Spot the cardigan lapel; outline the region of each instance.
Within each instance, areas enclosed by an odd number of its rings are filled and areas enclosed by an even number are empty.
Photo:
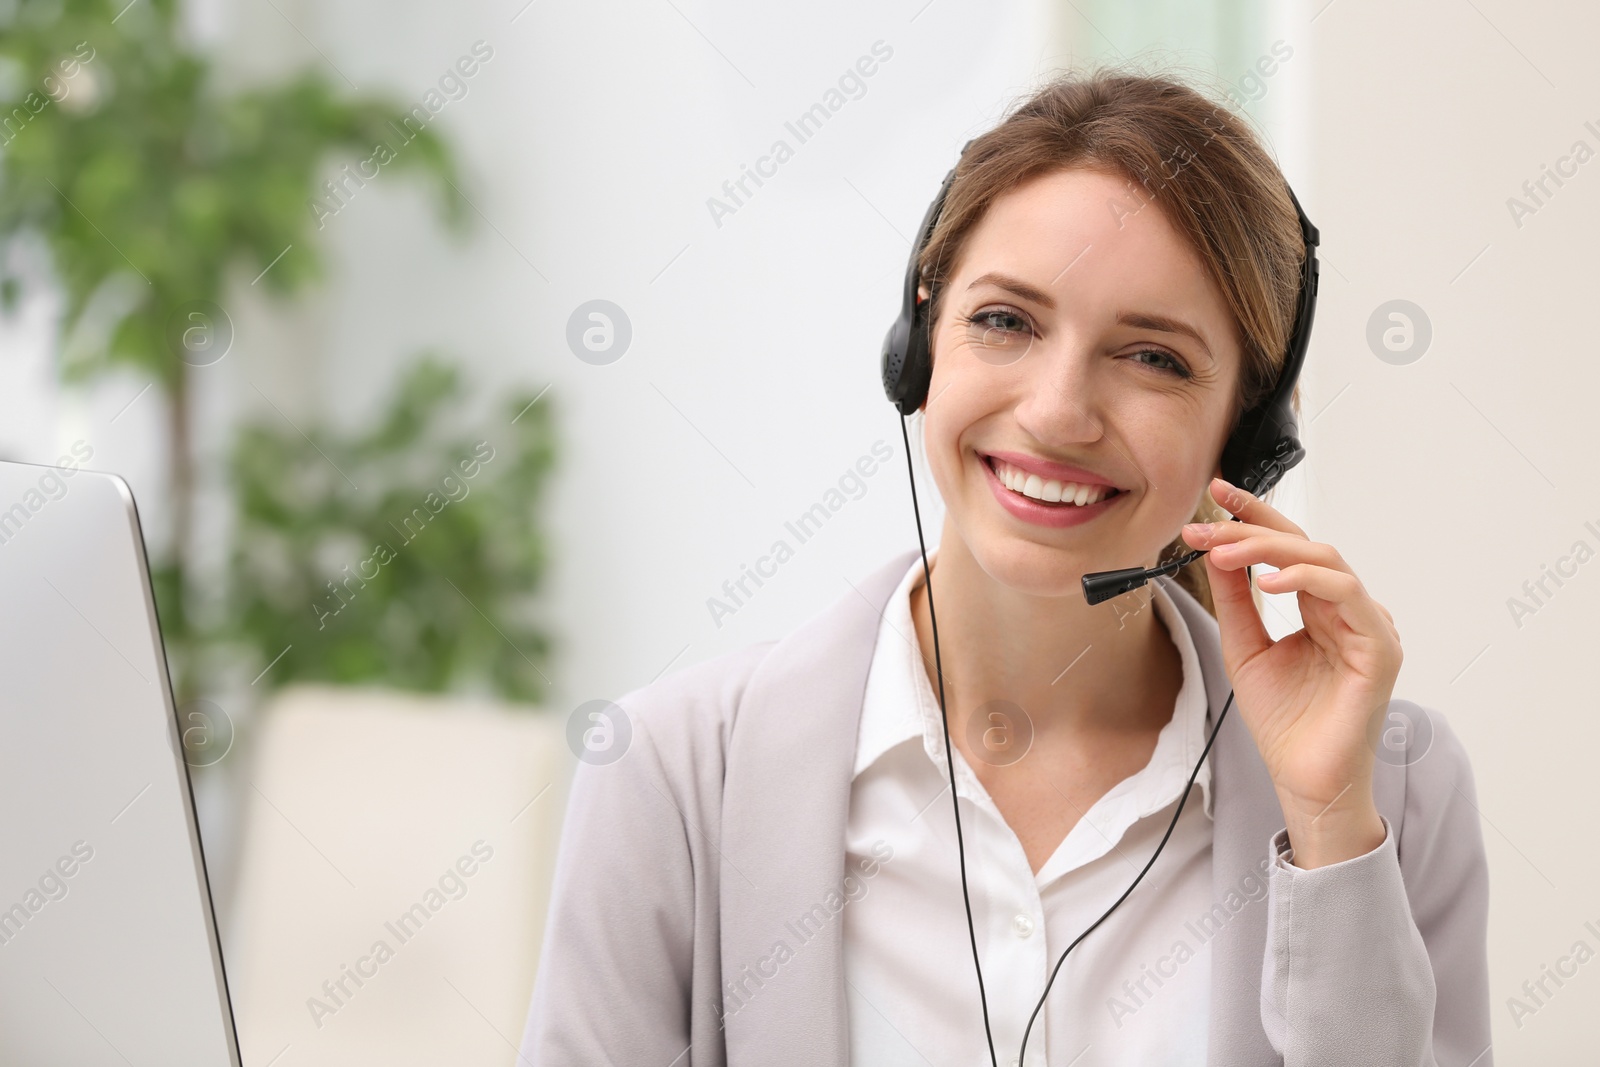
[[[828,607],[775,644],[750,678],[728,738],[722,815],[721,946],[727,1061],[790,1067],[844,1067],[848,1058],[847,1014],[842,948],[844,845],[856,739],[868,672],[883,608],[918,551],[900,552]]]

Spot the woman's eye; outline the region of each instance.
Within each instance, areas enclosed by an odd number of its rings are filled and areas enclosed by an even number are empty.
[[[1166,363],[1147,363],[1146,365],[1168,370],[1186,378],[1191,376],[1189,370],[1177,359],[1170,354],[1161,350],[1147,349],[1134,353],[1135,357],[1153,356]]]
[[[982,310],[969,317],[967,321],[970,327],[981,334],[987,343],[993,343],[998,340],[1009,339],[1030,329],[1027,320],[1015,312],[999,308]]]

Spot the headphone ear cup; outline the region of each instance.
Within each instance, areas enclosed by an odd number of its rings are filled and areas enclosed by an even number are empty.
[[[921,408],[927,397],[931,380],[931,357],[928,324],[926,319],[928,302],[919,303],[915,318],[908,331],[905,374],[907,385],[907,399],[910,410],[908,414]]]
[[[901,315],[891,326],[884,339],[881,363],[881,378],[887,398],[894,403],[902,415],[911,415],[921,407],[927,394],[930,370],[927,353],[926,334],[920,323]]]
[[[1221,464],[1223,479],[1259,497],[1276,484],[1286,472],[1304,458],[1306,450],[1294,433],[1292,422],[1289,431],[1273,437],[1265,431],[1275,427],[1257,424],[1232,438],[1225,448]]]
[[[1222,477],[1259,497],[1279,481],[1285,472],[1303,460],[1307,452],[1298,436],[1297,420],[1293,407],[1293,392],[1305,358],[1315,314],[1320,268],[1315,252],[1320,240],[1319,232],[1306,216],[1291,187],[1287,193],[1297,213],[1305,247],[1298,304],[1284,363],[1270,397],[1242,415],[1221,456]]]
[[[929,241],[958,168],[953,165],[943,180],[938,193],[926,212],[919,230],[919,239],[911,254],[904,281],[901,311],[885,337],[880,368],[883,385],[887,396],[903,416],[909,416],[921,408],[927,396],[931,374],[926,307],[932,301],[918,301],[919,274],[918,265],[919,254]],[[972,143],[970,139],[962,148],[963,157]]]
[[[880,364],[881,384],[887,398],[892,402],[898,404],[899,380],[904,364],[904,349],[901,339],[902,329],[901,320],[897,318],[886,333],[882,345]]]

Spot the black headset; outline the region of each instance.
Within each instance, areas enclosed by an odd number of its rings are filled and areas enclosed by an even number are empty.
[[[920,409],[926,399],[932,372],[929,316],[923,311],[933,300],[920,301],[918,260],[934,229],[959,165],[959,159],[944,179],[921,224],[906,272],[901,312],[884,338],[881,361],[882,382],[886,395],[899,411],[932,625],[950,793],[953,805],[964,903],[991,1065],[998,1067],[972,915],[944,689],[931,575],[917,502],[906,417]],[[1320,269],[1315,253],[1320,235],[1286,185],[1297,214],[1305,245],[1296,317],[1282,368],[1271,394],[1241,415],[1221,454],[1222,477],[1259,497],[1305,456],[1292,405],[1293,390],[1304,361],[1314,315]],[[1116,909],[1140,882],[1170,838],[1190,792],[1234,699],[1231,690],[1157,850],[1120,898],[1062,952],[1028,1021],[1018,1059],[1024,1063],[1028,1036],[1069,953]],[[1086,601],[1094,605],[1143,585],[1153,577],[1172,574],[1208,550],[1194,550],[1153,568],[1139,567],[1085,574],[1081,580]],[[973,142],[969,140],[962,148],[962,157]]]

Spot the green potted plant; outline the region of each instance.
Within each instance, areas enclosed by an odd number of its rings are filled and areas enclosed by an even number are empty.
[[[224,592],[211,633],[247,650],[260,689],[275,689],[294,682],[378,685],[436,693],[457,692],[536,704],[548,691],[546,668],[553,641],[539,623],[536,600],[548,565],[547,545],[535,517],[555,455],[551,402],[537,395],[510,395],[476,420],[464,417],[461,375],[435,353],[424,353],[402,376],[383,415],[364,431],[344,432],[316,423],[291,427],[276,419],[242,426],[228,466],[235,527]]]
[[[191,377],[216,356],[230,281],[243,274],[255,288],[286,297],[319,276],[317,182],[332,156],[369,159],[376,144],[391,141],[406,105],[376,95],[346,95],[313,69],[279,82],[232,91],[222,88],[213,61],[183,40],[176,0],[15,0],[0,9],[0,262],[13,262],[12,246],[40,242],[49,252],[52,285],[63,295],[62,337],[104,339],[63,346],[60,368],[66,380],[80,383],[120,366],[147,375],[166,400],[172,541],[153,548],[153,576],[180,701],[197,691],[190,667],[196,634],[188,619],[191,581],[184,570],[193,529],[196,464],[191,429]],[[420,128],[383,170],[418,172],[434,188],[444,221],[457,229],[467,220],[452,157],[433,130]],[[31,278],[0,275],[0,306],[14,308]]]

